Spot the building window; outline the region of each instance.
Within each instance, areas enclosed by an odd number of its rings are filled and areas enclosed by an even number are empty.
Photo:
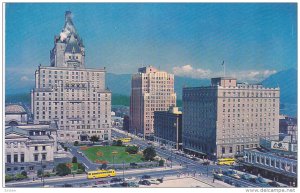
[[[11,172],[11,168],[7,168],[8,173],[10,170]]]
[[[14,154],[14,162],[18,162],[18,154]]]
[[[42,146],[42,150],[46,150],[46,146]]]
[[[38,154],[35,154],[34,157],[34,161],[38,161]]]
[[[46,154],[42,154],[42,160],[46,160]]]
[[[38,146],[33,147],[35,148],[35,151],[38,151]]]
[[[11,155],[7,155],[7,163],[11,163]]]
[[[275,166],[275,162],[272,158],[271,160],[271,166],[274,167]]]
[[[229,147],[229,153],[232,153],[232,147]]]
[[[25,158],[24,160],[24,154],[21,154],[21,160],[19,161],[24,162]]]
[[[225,147],[222,147],[222,154],[225,154]]]

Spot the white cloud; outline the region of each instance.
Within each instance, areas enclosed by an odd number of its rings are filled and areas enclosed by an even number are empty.
[[[262,71],[256,70],[249,70],[247,71],[240,71],[235,73],[230,76],[232,76],[236,78],[241,81],[257,82],[261,81],[265,79],[271,75],[276,73],[278,71],[274,70],[260,70]]]
[[[177,66],[172,69],[174,74],[174,75],[184,77],[199,78],[197,79],[204,78],[208,78],[208,79],[216,77],[224,76],[223,72],[222,71],[212,72],[212,71],[208,69],[194,68],[190,65],[186,65],[182,66]],[[271,75],[277,72],[276,70],[243,70],[245,71],[226,72],[226,76],[229,77],[233,77],[238,79],[238,81],[257,82],[261,81],[265,79]]]
[[[20,80],[23,81],[28,81],[30,79],[26,76],[22,76]]]
[[[173,67],[173,73],[177,76],[182,76],[194,78],[210,78],[212,72],[210,70],[202,69],[201,68],[195,69],[190,65],[183,65],[185,66],[177,67]]]

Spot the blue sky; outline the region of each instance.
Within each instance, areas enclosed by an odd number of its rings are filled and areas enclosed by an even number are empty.
[[[226,75],[231,75],[241,79],[252,81],[258,81],[276,72],[291,68],[297,68],[297,5],[290,3],[270,4],[256,3],[248,4],[244,3],[240,4],[231,3],[225,4],[192,3],[186,4],[152,4],[148,3],[132,4],[105,3],[107,4],[86,4],[73,3],[67,4],[53,4],[46,3],[32,4],[20,3],[22,4],[10,3],[6,5],[6,13],[5,28],[6,74],[13,75],[9,77],[24,81],[32,81],[35,70],[39,64],[49,65],[49,52],[53,47],[54,36],[59,34],[64,24],[64,14],[66,10],[71,10],[74,16],[73,20],[79,34],[83,39],[86,49],[86,59],[87,67],[94,68],[101,68],[105,66],[110,73],[135,73],[138,67],[151,64],[179,76],[187,76],[197,78],[209,78],[222,74],[221,61],[225,60],[226,70]]]

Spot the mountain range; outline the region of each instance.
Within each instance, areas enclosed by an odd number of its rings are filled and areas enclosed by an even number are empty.
[[[293,116],[297,114],[297,69],[289,69],[287,70],[280,71],[270,76],[261,82],[262,85],[266,87],[280,87],[280,97],[281,109],[282,113]],[[131,84],[131,74],[119,74],[107,73],[106,79],[106,83],[107,87],[111,90],[113,94],[112,101],[113,105],[129,105],[129,100]],[[17,76],[8,76],[6,73],[6,102],[30,102],[30,91],[34,86],[34,80],[32,79],[20,82],[16,81],[12,78]],[[175,76],[175,92],[177,93],[178,105],[179,107],[181,103],[182,93],[182,88],[187,87],[206,86],[210,85],[210,79],[196,79],[187,77],[183,77]]]

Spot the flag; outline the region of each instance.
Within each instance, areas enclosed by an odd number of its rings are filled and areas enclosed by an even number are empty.
[[[222,66],[224,65],[224,61],[223,59]]]

